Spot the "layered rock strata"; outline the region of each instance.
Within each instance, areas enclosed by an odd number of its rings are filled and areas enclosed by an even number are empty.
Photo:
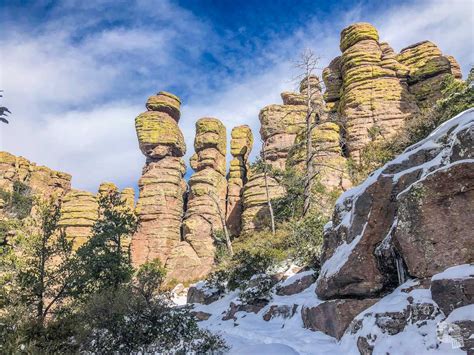
[[[283,105],[270,105],[265,107],[260,111],[259,118],[261,124],[260,133],[262,141],[262,147],[261,158],[274,169],[284,170],[286,166],[288,156],[297,136],[305,127],[305,120],[307,109],[306,102],[306,96],[300,93],[285,92],[281,94]],[[242,222],[242,232],[249,232],[270,227],[270,220],[267,200],[282,197],[284,196],[285,192],[284,188],[278,184],[278,182],[268,174],[267,183],[265,183],[264,173],[259,172],[250,172],[248,181],[244,188],[242,201],[243,205]]]
[[[216,118],[201,118],[196,123],[196,134],[194,143],[195,153],[191,158],[191,166],[195,172],[189,180],[189,193],[186,214],[182,224],[184,241],[190,245],[194,255],[188,256],[194,260],[197,256],[201,265],[185,277],[199,278],[209,273],[214,263],[214,254],[215,250],[214,239],[217,234],[223,230],[225,221],[227,185],[226,174],[226,127]]]
[[[242,203],[242,198],[244,185],[247,183],[248,164],[248,160],[253,144],[253,135],[249,126],[243,125],[244,126],[233,127],[231,134],[231,153],[233,158],[230,162],[230,166],[228,176],[227,205],[226,208],[226,220],[227,226],[231,235],[239,235],[241,230],[241,217],[243,208]]]
[[[388,138],[404,126],[404,122],[419,114],[420,109],[430,108],[440,98],[443,81],[450,75],[460,80],[461,74],[459,65],[453,57],[443,55],[436,45],[428,41],[421,42],[403,49],[398,55],[387,42],[380,42],[377,30],[369,23],[356,23],[344,29],[341,33],[340,47],[342,55],[335,58],[323,72],[323,78],[326,88],[324,97],[328,111],[332,114],[337,115],[344,124],[344,136],[350,156],[357,160],[361,149],[371,140]]]
[[[65,232],[67,238],[73,242],[73,249],[76,250],[88,240],[92,233],[92,228],[98,218],[98,204],[96,196],[92,193],[73,189],[64,196],[61,207],[61,217],[58,224]]]
[[[392,135],[403,125],[405,121],[419,112],[414,98],[410,93],[405,79],[408,69],[393,62],[393,51],[388,45],[379,43],[379,36],[377,30],[371,25],[367,23],[357,23],[348,27],[341,32],[340,48],[342,53],[341,59],[332,62],[324,77],[329,88],[326,96],[333,102],[339,101],[338,111],[345,124],[345,134],[349,154],[356,159],[361,149],[374,138],[386,138]],[[340,83],[339,96],[335,93]]]
[[[441,96],[444,80],[451,75],[458,79],[462,77],[459,65],[453,56],[444,56],[439,48],[433,43],[429,41],[424,41],[402,49],[400,53],[396,57],[397,61],[406,66],[409,70],[408,82],[410,91],[416,98],[419,107],[423,109],[430,108]]]
[[[161,92],[149,98],[146,106],[148,111],[141,114],[135,119],[135,124],[140,148],[147,159],[139,183],[139,195],[136,210],[140,224],[139,229],[132,239],[131,247],[133,264],[138,265],[157,258],[165,265],[171,253],[181,241],[181,222],[184,211],[184,195],[186,191],[186,184],[183,177],[186,169],[182,158],[186,149],[183,136],[178,126],[180,101],[172,94]]]
[[[53,170],[44,166],[39,166],[22,157],[18,157],[7,152],[0,152],[0,189],[7,191],[12,191],[15,180],[21,182],[29,186],[33,194],[46,198],[53,195],[58,197],[63,195],[71,189],[71,175],[61,172]]]

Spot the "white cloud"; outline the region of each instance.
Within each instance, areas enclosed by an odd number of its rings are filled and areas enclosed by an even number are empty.
[[[472,1],[432,1],[387,7],[376,13],[368,13],[362,4],[349,11],[336,13],[325,19],[317,15],[294,32],[261,48],[257,56],[244,61],[224,53],[225,46],[232,46],[227,37],[220,37],[205,23],[188,12],[165,1],[156,2],[139,1],[130,13],[117,15],[138,19],[135,24],[78,36],[76,29],[81,22],[93,27],[101,16],[114,16],[114,13],[101,13],[102,6],[110,5],[108,1],[97,7],[87,8],[84,2],[64,2],[52,22],[34,33],[26,29],[7,32],[0,42],[2,49],[2,88],[6,91],[2,102],[12,110],[11,125],[0,127],[0,148],[26,157],[34,161],[72,174],[74,187],[95,191],[100,181],[113,181],[123,187],[137,183],[145,159],[138,149],[134,127],[134,118],[142,111],[151,87],[157,91],[174,85],[186,89],[180,123],[188,148],[186,159],[192,154],[195,120],[207,116],[220,118],[228,129],[228,137],[232,126],[250,124],[255,136],[254,156],[260,151],[258,111],[268,104],[281,102],[279,95],[281,91],[294,89],[296,84],[289,81],[294,75],[291,62],[303,47],[310,47],[322,55],[321,64],[325,65],[339,53],[339,33],[345,25],[357,21],[370,21],[378,27],[382,40],[386,40],[397,50],[420,40],[429,39],[438,44],[445,53],[453,55],[461,62],[465,73],[469,65],[473,63]],[[193,61],[206,51],[214,55],[227,66],[238,69],[235,75],[209,76],[205,69],[198,69]],[[150,18],[155,18],[166,25],[157,28]],[[189,62],[182,62],[183,51]]]

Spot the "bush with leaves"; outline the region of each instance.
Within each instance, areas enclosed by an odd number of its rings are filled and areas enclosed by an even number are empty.
[[[19,181],[14,181],[13,188],[11,192],[0,189],[0,200],[3,200],[3,213],[7,215],[10,218],[25,219],[30,213],[33,205],[34,199],[31,194],[31,190],[29,186]]]
[[[17,353],[22,347],[33,353],[47,353],[56,352],[70,347],[64,341],[66,334],[70,329],[62,324],[67,317],[66,306],[70,300],[77,270],[75,266],[71,243],[58,228],[58,222],[60,218],[60,206],[54,199],[46,202],[38,201],[36,215],[33,221],[16,232],[16,236],[9,241],[8,249],[3,250],[1,267],[2,296],[1,303],[0,321],[3,329],[8,329],[13,331],[0,332],[2,346],[1,350],[7,349]]]
[[[80,316],[83,322],[82,332],[78,338],[81,350],[85,352],[98,353],[193,353],[218,352],[227,349],[223,340],[219,337],[199,328],[194,317],[191,313],[189,307],[177,307],[173,305],[169,293],[160,291],[161,286],[165,273],[159,262],[155,261],[141,266],[137,272],[134,280],[117,288],[104,290],[93,297],[89,300]]]

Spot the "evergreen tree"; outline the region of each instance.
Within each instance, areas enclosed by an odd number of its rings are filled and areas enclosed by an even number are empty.
[[[82,298],[86,298],[91,294],[109,288],[116,288],[121,284],[130,280],[133,273],[133,269],[131,265],[129,246],[131,236],[136,230],[138,225],[136,216],[126,205],[117,191],[113,191],[99,197],[99,218],[93,226],[93,232],[91,238],[82,246],[77,251],[78,267],[80,270],[81,274],[76,281],[77,285],[76,290],[78,296]]]

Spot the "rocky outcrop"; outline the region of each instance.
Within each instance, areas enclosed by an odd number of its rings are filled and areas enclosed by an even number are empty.
[[[126,207],[130,209],[130,211],[134,211],[135,209],[135,190],[132,188],[124,188],[120,193],[122,201],[123,201]]]
[[[161,92],[149,99],[146,106],[148,111],[141,114],[135,119],[135,123],[140,149],[147,158],[139,183],[139,195],[136,210],[140,224],[137,232],[132,239],[131,248],[133,265],[137,266],[145,262],[157,258],[165,265],[173,252],[181,241],[181,222],[184,211],[184,195],[186,191],[186,184],[183,178],[186,169],[182,157],[185,152],[184,138],[178,126],[180,102],[178,98],[169,93]]]
[[[92,233],[92,228],[98,217],[98,204],[96,196],[89,192],[77,190],[71,190],[63,197],[61,208],[61,217],[58,224],[60,228],[64,228],[65,233],[67,238],[73,242],[73,249],[76,250],[86,242],[90,237]]]
[[[233,158],[230,162],[230,167],[228,177],[227,204],[226,209],[226,220],[227,226],[231,235],[240,235],[242,220],[241,219],[243,207],[242,204],[242,198],[244,185],[247,183],[248,164],[248,160],[253,144],[253,135],[251,129],[246,125],[234,127],[231,134],[231,153]]]
[[[428,278],[456,263],[474,262],[474,238],[468,231],[474,231],[474,219],[465,216],[474,216],[474,165],[472,161],[461,161],[444,169],[437,169],[421,180],[413,184],[398,195],[398,221],[394,236],[394,244],[403,257],[410,275],[419,278]]]
[[[270,105],[265,107],[260,111],[259,118],[261,126],[260,131],[260,135],[263,142],[262,150],[265,149],[265,161],[274,168],[284,170],[288,154],[293,145],[297,135],[305,126],[305,118],[307,110],[305,102],[306,98],[303,94],[283,93],[282,97],[284,101],[284,105]]]
[[[419,114],[420,110],[431,107],[441,96],[442,83],[449,75],[458,79],[462,78],[459,65],[453,57],[443,55],[436,45],[428,41],[421,42],[405,48],[398,54],[385,42],[380,42],[377,30],[369,23],[356,23],[348,27],[341,32],[340,48],[343,55],[334,58],[322,73],[326,88],[324,96],[329,113],[337,114],[339,120],[344,123],[344,135],[349,155],[357,160],[361,150],[370,140],[387,139],[403,127],[405,122]]]
[[[110,182],[104,182],[100,184],[98,190],[98,197],[107,195],[111,193],[118,192],[118,188],[114,183]]]
[[[431,107],[441,96],[443,82],[448,76],[452,75],[457,79],[461,79],[461,74],[460,67],[456,60],[451,56],[444,56],[439,48],[433,43],[429,41],[424,41],[402,49],[400,53],[396,56],[396,60],[400,63],[406,66],[409,70],[408,80],[410,92],[415,96],[418,106],[423,109]]]
[[[379,300],[377,299],[366,299],[362,300],[333,300],[322,303],[314,307],[303,308],[301,312],[304,327],[316,331],[320,331],[339,340],[353,319],[357,315],[363,310],[369,307]]]
[[[474,110],[471,109],[448,121],[424,140],[407,149],[404,153],[375,172],[361,185],[343,194],[338,200],[332,221],[326,228],[323,249],[321,274],[318,279],[316,291],[319,297],[324,299],[360,297],[373,297],[394,288],[407,276],[430,277],[450,266],[473,262],[474,258],[471,233],[473,228],[471,220],[459,217],[471,211],[473,198],[472,193]]]
[[[193,261],[197,257],[199,261],[199,267],[189,271],[188,279],[196,279],[209,273],[214,263],[214,237],[218,232],[223,230],[225,219],[227,186],[226,175],[226,130],[224,126],[217,118],[202,118],[196,122],[196,133],[194,145],[196,153],[191,158],[191,166],[195,172],[189,180],[189,193],[186,213],[183,223],[183,240],[188,243],[193,254]]]
[[[393,50],[386,44],[379,43],[379,36],[377,30],[371,25],[367,23],[356,23],[344,29],[341,33],[340,48],[343,56],[335,58],[323,72],[323,78],[327,87],[325,97],[331,104],[329,108],[339,112],[340,119],[345,125],[345,135],[349,154],[357,159],[359,152],[374,136],[386,138],[393,134],[404,124],[405,120],[413,117],[418,111],[415,99],[410,93],[405,78],[408,72],[407,68],[400,64],[395,62]]]
[[[0,189],[7,191],[12,191],[15,180],[21,182],[29,186],[33,194],[45,198],[53,195],[59,197],[63,195],[71,189],[71,175],[62,172],[56,171],[44,166],[39,166],[22,157],[18,157],[7,152],[0,152]]]
[[[346,352],[358,349],[361,354],[384,353],[410,353],[435,349],[439,347],[436,337],[436,326],[444,317],[437,305],[429,298],[429,290],[417,288],[416,282],[410,281],[395,291],[358,315],[351,323],[341,340],[341,352]],[[408,332],[408,337],[403,337],[403,332]],[[406,341],[392,341],[398,338]],[[451,345],[445,344],[447,349]],[[418,349],[419,343],[422,347]]]
[[[244,210],[242,214],[242,233],[247,233],[264,229],[269,228],[271,224],[270,220],[270,216],[267,203],[268,198],[273,199],[279,198],[285,196],[285,190],[275,179],[268,175],[267,178],[267,185],[265,182],[264,173],[251,173],[247,183],[244,188],[243,197],[243,202]],[[268,194],[267,191],[267,186],[268,184]]]
[[[261,124],[260,133],[262,144],[261,158],[274,169],[284,170],[286,166],[288,156],[295,142],[297,135],[305,128],[305,120],[307,109],[306,98],[304,94],[298,93],[285,92],[281,94],[284,105],[270,105],[265,107],[260,111],[259,118]],[[267,183],[265,183],[264,173],[254,171],[249,173],[249,178],[247,183],[244,187],[242,201],[243,205],[242,222],[242,232],[245,233],[270,227],[270,219],[267,200],[283,197],[285,193],[284,188],[274,179],[268,173]]]
[[[463,264],[449,268],[443,272],[432,276],[430,289],[433,299],[438,305],[445,315],[449,315],[454,309],[474,304],[474,265]]]

